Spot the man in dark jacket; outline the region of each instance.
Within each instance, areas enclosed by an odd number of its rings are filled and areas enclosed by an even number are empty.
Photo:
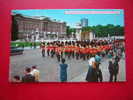
[[[114,78],[114,82],[118,81],[117,80],[117,77],[119,69],[119,67],[118,60],[116,58],[113,64],[112,61],[109,61],[109,67],[108,67],[110,75],[110,80],[108,81],[112,82],[113,80],[113,76]]]
[[[113,80],[114,68],[112,61],[109,61],[109,65],[108,68],[110,76],[109,81],[112,82]]]
[[[114,75],[115,79],[114,77],[114,82],[118,81],[117,80],[117,77],[119,69],[119,65],[117,60],[115,60],[114,65]]]
[[[33,82],[35,82],[35,78],[31,73],[31,69],[30,68],[26,68],[25,70],[25,74],[22,78],[22,82],[28,83]]]

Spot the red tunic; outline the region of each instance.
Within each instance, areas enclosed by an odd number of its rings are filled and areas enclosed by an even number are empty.
[[[67,46],[66,51],[66,52],[70,53],[71,51],[71,46]]]
[[[74,51],[77,53],[80,53],[80,48],[77,46],[76,46]]]
[[[89,54],[90,52],[90,48],[85,48],[86,52],[86,54]]]
[[[45,47],[48,49],[46,50],[50,50],[50,46]]]

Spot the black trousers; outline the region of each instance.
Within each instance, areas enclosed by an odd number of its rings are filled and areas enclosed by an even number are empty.
[[[49,57],[49,54],[50,50],[47,50],[47,54]]]
[[[61,57],[57,52],[56,56],[59,63],[61,59]]]
[[[55,54],[55,51],[53,50],[51,50],[51,57],[53,58]]]
[[[45,57],[45,50],[42,50],[42,57]]]
[[[86,60],[86,54],[82,54],[83,60]]]
[[[113,78],[114,78],[114,82],[118,81],[117,80],[117,74],[110,73],[110,80],[108,81],[113,82]]]
[[[74,52],[75,51],[72,51],[72,55],[73,59],[75,55]]]
[[[71,57],[71,52],[68,52],[68,59],[72,58]]]
[[[67,52],[63,53],[65,54],[65,59],[68,55],[68,53]]]
[[[78,61],[79,57],[79,53],[76,53],[76,58]]]
[[[118,81],[117,80],[117,74],[115,74],[114,77],[114,82]]]
[[[88,60],[90,58],[90,54],[88,54],[86,56]]]

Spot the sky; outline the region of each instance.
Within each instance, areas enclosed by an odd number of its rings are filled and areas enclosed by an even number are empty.
[[[124,10],[122,9],[44,9],[40,10],[42,9],[35,9],[37,10],[30,9],[32,10],[28,9],[30,10],[12,10],[12,13],[21,14],[25,16],[41,16],[50,17],[50,19],[54,19],[59,20],[64,22],[64,21],[66,22],[68,26],[72,27],[76,27],[76,23],[79,23],[82,18],[87,18],[88,20],[88,26],[105,25],[110,24],[124,26]],[[74,11],[77,12],[75,11],[83,12],[85,11],[85,13],[82,14],[80,13],[73,14],[67,13],[65,12],[72,12],[70,11]],[[103,13],[105,10],[105,12],[107,11],[116,12],[120,12],[118,13],[112,13],[106,14],[108,13]],[[86,13],[87,12],[86,11],[99,12],[95,14],[96,13],[91,14],[93,13]]]

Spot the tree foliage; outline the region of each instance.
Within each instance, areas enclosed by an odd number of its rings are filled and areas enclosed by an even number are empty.
[[[84,27],[82,28],[82,32],[88,31],[87,32],[93,31],[97,37],[107,37],[108,35],[113,36],[123,36],[124,34],[124,27],[123,27],[119,25],[115,25],[117,26],[110,24],[106,25],[102,25],[92,26]]]
[[[67,26],[66,30],[67,36],[73,35],[72,34],[72,33],[76,33],[76,29],[74,28],[70,28],[70,26]]]
[[[88,32],[92,31],[92,28],[88,26],[89,27],[82,27],[82,32]]]

